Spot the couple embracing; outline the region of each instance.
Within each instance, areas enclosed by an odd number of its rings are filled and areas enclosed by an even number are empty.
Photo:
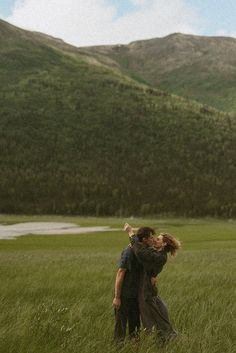
[[[167,342],[176,338],[177,334],[170,322],[167,308],[158,294],[156,284],[156,277],[162,270],[168,259],[168,252],[172,257],[180,247],[180,242],[168,233],[162,233],[156,238],[154,229],[149,227],[143,227],[138,230],[136,234],[133,231],[132,227],[126,223],[124,229],[128,233],[130,240],[130,245],[122,252],[118,271],[116,276],[115,287],[115,296],[113,302],[113,306],[115,310],[115,341],[122,342],[125,337],[127,323],[130,337],[138,338],[140,328],[140,316],[146,334],[151,333],[155,327],[158,336],[163,343]]]

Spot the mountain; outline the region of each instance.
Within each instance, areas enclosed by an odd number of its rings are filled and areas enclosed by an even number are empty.
[[[196,100],[204,104],[210,105],[218,109],[226,111],[236,111],[236,39],[224,37],[210,37],[187,35],[176,33],[163,38],[152,39],[133,42],[127,45],[100,46],[84,48],[82,50],[93,55],[97,59],[104,63],[120,69],[126,74],[141,82],[147,83],[147,84],[187,98]]]
[[[141,215],[168,212],[183,215],[213,215],[236,216],[236,120],[234,115],[220,112],[212,108],[167,93],[138,82],[121,72],[116,65],[113,69],[107,64],[102,64],[93,56],[54,38],[38,33],[24,31],[0,20],[0,212],[17,213],[62,213],[92,215]]]

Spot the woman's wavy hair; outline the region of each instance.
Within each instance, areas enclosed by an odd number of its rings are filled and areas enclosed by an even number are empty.
[[[159,234],[163,237],[163,241],[166,243],[165,250],[169,253],[170,251],[171,256],[175,256],[178,249],[180,249],[181,245],[180,241],[175,238],[171,235],[167,233],[161,233]]]

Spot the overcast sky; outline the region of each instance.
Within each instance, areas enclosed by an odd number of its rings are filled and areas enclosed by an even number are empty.
[[[106,44],[128,43],[135,40],[164,36],[174,32],[181,32],[190,34],[236,36],[236,0],[230,0],[0,0],[0,17],[9,22],[23,28],[43,32],[62,39],[72,44],[79,46]]]

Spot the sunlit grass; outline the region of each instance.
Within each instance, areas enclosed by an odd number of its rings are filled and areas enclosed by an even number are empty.
[[[112,307],[114,280],[120,253],[127,243],[126,235],[122,232],[109,232],[77,235],[53,236],[26,236],[11,240],[0,240],[0,353],[7,353],[93,353],[117,352],[117,348],[113,344],[113,335],[114,317]],[[175,259],[170,259],[166,267],[158,279],[160,294],[168,306],[173,323],[179,333],[179,339],[165,347],[156,346],[153,337],[148,338],[142,337],[139,343],[127,342],[118,351],[125,353],[132,352],[147,353],[161,352],[178,353],[234,353],[235,349],[236,312],[235,297],[236,245],[236,225],[225,221],[201,220],[132,220],[133,225],[152,224],[161,231],[166,230],[176,235],[182,242],[182,249]],[[79,224],[122,226],[124,219],[96,219],[91,224],[88,219],[76,218]],[[20,217],[16,219],[12,215],[7,221],[24,221]],[[60,217],[61,221],[68,221],[68,217]]]

